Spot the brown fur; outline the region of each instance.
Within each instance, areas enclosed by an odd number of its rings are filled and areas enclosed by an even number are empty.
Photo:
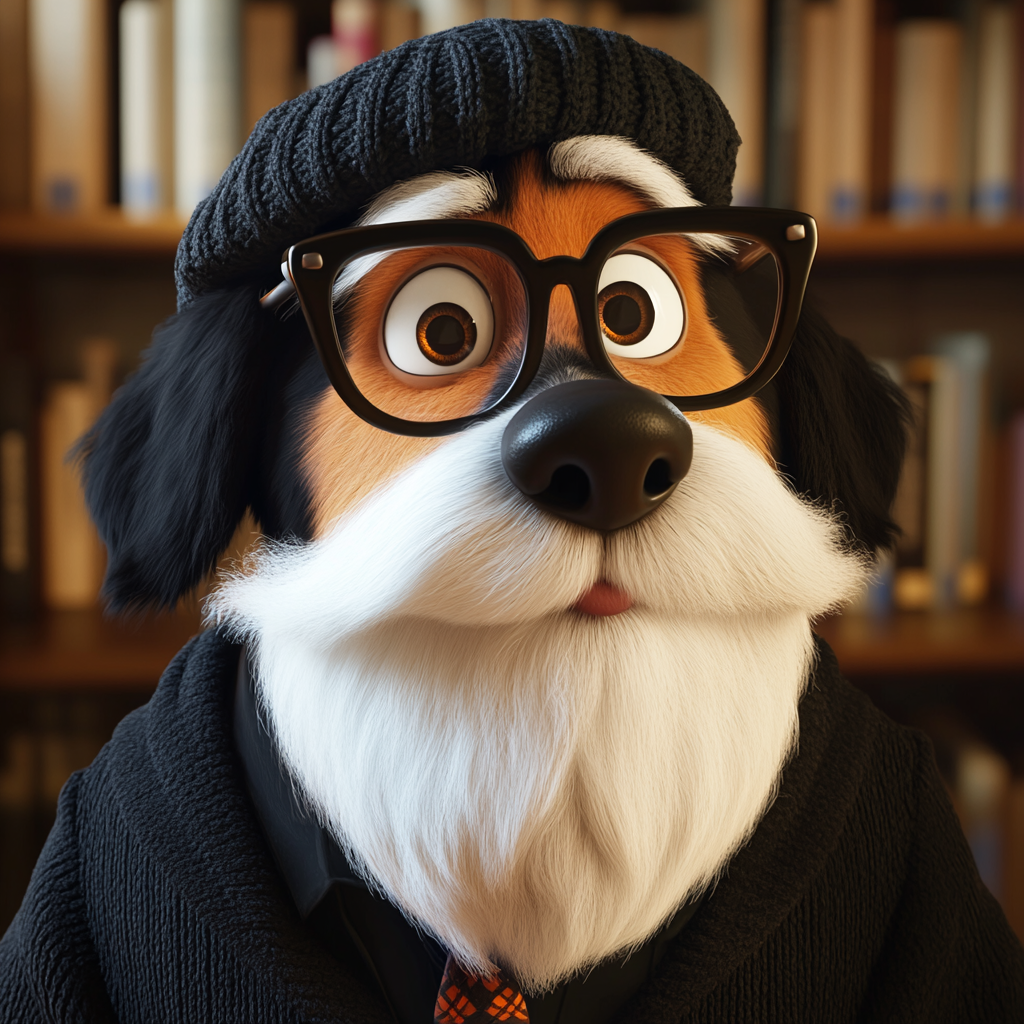
[[[451,251],[444,262],[466,266],[486,286],[495,310],[495,336],[490,355],[482,366],[461,376],[433,378],[414,387],[412,378],[389,371],[382,352],[381,325],[392,295],[423,263],[422,251],[411,250],[393,255],[378,266],[353,298],[346,319],[349,363],[359,386],[376,405],[408,419],[459,416],[484,402],[504,362],[518,358],[525,330],[516,280],[499,258],[484,254],[470,266],[464,252]],[[314,536],[321,536],[336,518],[403,468],[446,441],[391,435],[359,419],[329,387],[312,409],[303,462],[313,497]],[[550,181],[536,152],[516,158],[511,199],[502,210],[480,213],[474,218],[501,224],[521,235],[539,259],[558,254],[581,256],[593,236],[608,222],[650,207],[626,186],[588,181],[564,183]],[[686,297],[688,325],[684,344],[653,363],[621,359],[620,370],[638,385],[650,387],[656,376],[663,390],[666,370],[679,380],[677,393],[718,390],[742,378],[742,370],[711,322],[705,307],[694,253],[682,239],[657,238],[642,245],[673,273]],[[714,425],[739,439],[772,462],[768,422],[757,400],[750,399],[734,405],[686,416]],[[569,289],[559,285],[551,295],[546,340],[583,350],[582,337]]]

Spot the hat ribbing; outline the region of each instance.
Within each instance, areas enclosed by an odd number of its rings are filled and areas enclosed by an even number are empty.
[[[486,156],[502,156],[584,134],[625,136],[675,169],[701,203],[728,204],[739,138],[720,97],[699,76],[667,55],[613,32],[540,21],[483,20],[408,42],[369,61],[329,83],[277,107],[262,118],[210,196],[196,208],[179,245],[175,266],[179,310],[201,292],[277,265],[282,249],[320,230],[349,223],[372,196],[392,183],[436,169],[478,165]]]

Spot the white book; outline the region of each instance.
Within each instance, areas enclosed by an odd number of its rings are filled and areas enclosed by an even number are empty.
[[[820,220],[830,219],[837,121],[836,104],[838,3],[834,0],[804,4],[801,39],[801,101],[798,157],[797,206]]]
[[[738,154],[733,190],[733,203],[737,205],[759,205],[763,200],[764,165],[765,69],[766,0],[714,0],[709,6],[709,38],[708,81],[718,93],[732,117],[743,141]]]
[[[172,100],[171,96],[170,5],[164,0],[125,0],[119,10],[120,124],[121,205],[130,215],[149,215],[169,205],[171,196]]]
[[[240,148],[242,121],[241,90],[241,13],[239,0],[174,0],[175,207],[182,215],[189,216],[196,205],[208,195]]]
[[[332,36],[326,35],[312,37],[307,47],[307,84],[310,89],[323,85],[331,81],[340,74],[340,61],[336,44]]]
[[[106,3],[102,0],[29,0],[29,54],[31,106],[31,190],[33,207],[44,212],[76,213],[104,207],[108,198],[108,88]]]
[[[295,95],[296,73],[295,69],[296,11],[292,5],[281,0],[250,0],[243,8],[243,71],[244,121],[246,134],[250,133],[258,120],[267,112]]]
[[[975,160],[973,190],[973,205],[978,215],[985,220],[996,221],[1008,217],[1013,211],[1013,183],[1015,167],[1014,145],[1016,116],[1015,91],[1017,79],[1017,28],[1014,7],[1008,4],[988,4],[982,9],[979,36],[975,126]]]
[[[870,181],[871,123],[873,68],[874,0],[836,0],[836,37],[840,43],[835,49],[835,109],[834,152],[828,211],[832,219],[839,221],[857,220],[866,212],[869,203]]]
[[[962,30],[957,22],[945,19],[914,18],[897,25],[894,109],[892,215],[901,221],[943,216],[950,208],[956,186],[960,129]]]

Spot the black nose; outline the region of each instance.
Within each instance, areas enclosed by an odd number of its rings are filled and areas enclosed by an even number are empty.
[[[682,413],[660,395],[620,381],[588,380],[565,383],[546,389],[523,406],[509,422],[502,437],[502,460],[507,475],[517,488],[547,511],[594,529],[612,531],[632,523],[662,504],[690,468],[692,457],[692,432]]]

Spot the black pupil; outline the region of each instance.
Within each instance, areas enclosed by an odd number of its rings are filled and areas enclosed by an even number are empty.
[[[426,338],[432,350],[440,355],[449,356],[456,354],[462,349],[466,342],[465,330],[461,322],[454,316],[443,314],[431,319],[425,330]]]
[[[610,333],[622,336],[632,335],[640,326],[642,319],[642,311],[637,301],[632,296],[620,294],[611,297],[604,303],[602,315],[605,326]]]

